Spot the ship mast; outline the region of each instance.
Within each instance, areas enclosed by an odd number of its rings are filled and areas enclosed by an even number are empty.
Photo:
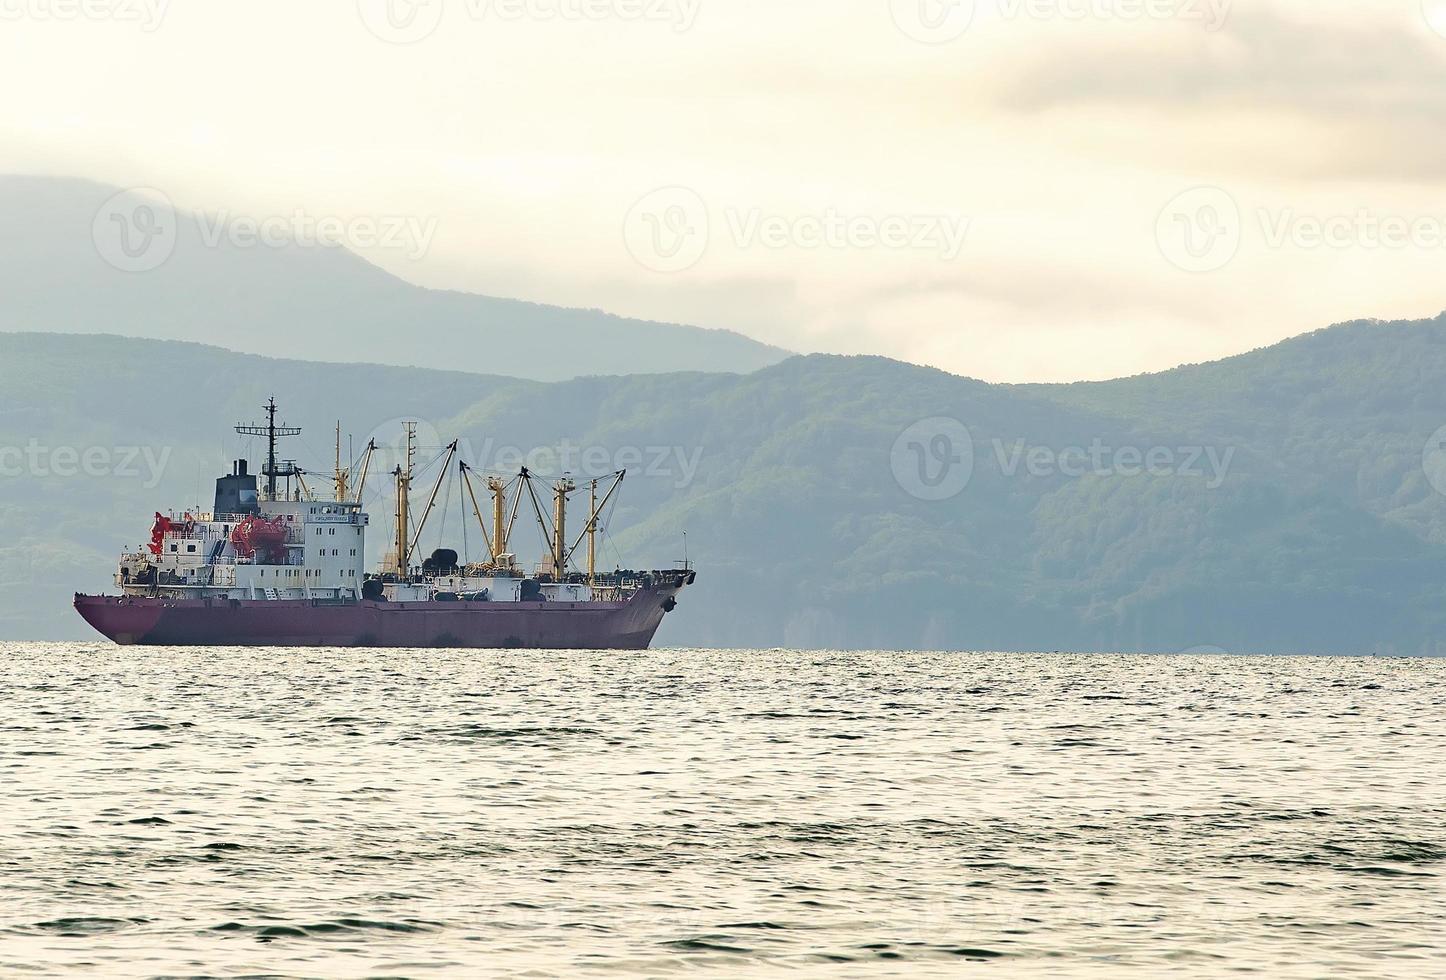
[[[599,480],[593,479],[590,484],[589,507],[589,518],[586,530],[588,549],[587,557],[588,569],[588,583],[591,587],[595,583],[596,566],[596,538],[598,507],[597,491]]]
[[[596,534],[600,527],[600,517],[619,489],[626,475],[626,469],[614,474],[614,482],[600,502],[597,498],[597,487],[601,481],[595,479],[591,486],[590,515],[587,525],[566,554],[569,560],[586,539],[588,546],[589,584],[593,584],[595,577],[596,549]]]
[[[492,558],[494,565],[500,563],[503,555],[508,554],[508,527],[505,522],[506,498],[506,484],[498,477],[491,477],[488,481],[488,487],[493,496],[493,530],[492,539],[493,553]]]
[[[488,488],[492,495],[493,510],[491,533],[482,517],[476,494],[471,481],[471,469],[464,461],[460,466],[467,492],[471,499],[473,511],[487,543],[490,562],[494,570],[501,572],[511,572],[514,567],[513,555],[508,550],[512,527],[516,520],[524,488],[530,489],[529,473],[524,469],[517,480],[517,490],[510,519],[507,514],[507,504],[506,495],[511,483],[494,476],[488,478]],[[549,537],[546,543],[550,552],[554,546]],[[545,535],[547,530],[543,523]]]
[[[554,483],[553,568],[555,576],[559,582],[565,576],[568,559],[568,553],[566,539],[566,512],[568,495],[576,490],[576,485],[570,478],[564,477]]]
[[[358,505],[362,503],[366,481],[373,455],[377,448],[375,440],[371,439],[365,449],[360,466],[360,473],[356,487],[356,501]]]
[[[276,481],[278,476],[289,479],[299,475],[294,464],[290,462],[284,467],[278,468],[276,452],[278,438],[296,436],[303,430],[299,427],[276,426],[276,415],[277,407],[273,396],[263,408],[267,415],[268,421],[266,426],[248,425],[236,425],[235,430],[238,434],[254,436],[266,436],[268,445],[267,460],[262,472],[266,479],[266,498],[273,501],[277,499],[276,492]]]
[[[403,581],[408,577],[409,535],[409,493],[412,476],[412,464],[415,451],[416,422],[404,422],[406,446],[402,461],[393,472],[396,482],[396,550],[394,571]]]
[[[423,532],[434,508],[444,479],[450,471],[450,465],[458,450],[459,442],[455,440],[447,449],[448,455],[439,470],[437,478],[416,530],[415,540],[411,544],[410,548],[416,548],[422,539]],[[406,563],[410,566],[410,552]]]
[[[334,499],[339,503],[348,501],[347,491],[348,493],[349,474],[342,469],[340,452],[341,442],[341,424],[339,420],[336,425],[336,448],[334,470],[334,486],[335,490]]]

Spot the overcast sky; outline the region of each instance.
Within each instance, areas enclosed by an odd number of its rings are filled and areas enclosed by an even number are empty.
[[[1446,300],[1446,0],[656,0],[0,0],[0,170],[77,176],[163,190],[177,205],[239,214],[436,220],[425,246],[364,248],[371,260],[416,283],[736,330],[796,350],[883,354],[993,381],[1070,380],[1124,375],[1232,354],[1345,319],[1435,316]]]

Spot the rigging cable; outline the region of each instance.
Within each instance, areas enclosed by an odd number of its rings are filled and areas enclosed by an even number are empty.
[[[609,531],[612,516],[616,509],[619,500],[615,498],[609,505],[606,514],[599,514],[599,528],[602,532],[605,547],[611,549],[615,559],[615,569],[621,569],[621,552],[617,547]]]
[[[465,477],[457,481],[457,486],[459,502],[459,512],[461,516],[461,525],[463,542],[462,561],[463,566],[470,564],[470,553],[468,541],[468,521],[466,517],[466,502],[463,496],[466,492]],[[465,464],[459,464],[459,473],[460,466]]]
[[[445,541],[452,489],[453,484],[456,479],[456,470],[450,468],[447,477],[447,488],[443,496],[443,503],[441,517],[438,530],[438,550],[445,548]]]

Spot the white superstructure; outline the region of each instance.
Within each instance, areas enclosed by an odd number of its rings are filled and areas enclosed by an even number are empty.
[[[259,514],[184,513],[173,516],[158,516],[150,548],[122,555],[115,581],[127,594],[150,595],[158,591],[191,597],[359,600],[365,578],[365,535],[369,520],[358,504],[296,500],[259,501]],[[269,547],[243,548],[237,531],[250,520],[251,526],[277,529],[265,539]]]

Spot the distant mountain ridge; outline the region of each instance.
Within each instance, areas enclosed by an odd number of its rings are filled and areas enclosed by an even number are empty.
[[[95,333],[210,343],[249,353],[327,361],[388,363],[554,381],[579,376],[700,370],[745,373],[780,361],[789,353],[729,331],[626,319],[594,310],[570,309],[411,285],[343,248],[277,240],[278,228],[222,225],[218,217],[178,212],[174,221],[133,210],[147,199],[85,180],[0,175],[0,210],[12,232],[0,238],[0,331]],[[407,234],[409,225],[377,221],[369,234]],[[327,231],[307,225],[299,229],[313,239]],[[151,220],[161,225],[153,241],[145,238]]]
[[[746,375],[699,373],[587,378],[549,383],[448,372],[268,359],[197,345],[103,337],[0,334],[0,607],[0,637],[84,637],[67,604],[71,590],[105,590],[117,550],[143,536],[152,510],[202,499],[230,455],[255,450],[228,433],[275,392],[289,421],[308,428],[293,450],[304,465],[324,472],[331,462],[331,426],[338,417],[359,441],[404,417],[421,418],[438,441],[461,437],[482,466],[507,458],[504,448],[571,447],[569,471],[628,466],[622,501],[609,522],[604,561],[663,567],[683,556],[682,532],[701,577],[659,639],[674,645],[1178,652],[1195,649],[1272,653],[1446,653],[1446,316],[1422,322],[1345,324],[1224,361],[1118,381],[1072,385],[997,386],[876,357],[796,357]],[[170,461],[154,487],[140,470],[124,476],[13,472],[27,444],[47,453],[137,447]],[[469,548],[464,509],[455,499],[427,536]],[[377,529],[387,525],[385,495],[371,504]],[[926,463],[949,461],[939,481]]]

